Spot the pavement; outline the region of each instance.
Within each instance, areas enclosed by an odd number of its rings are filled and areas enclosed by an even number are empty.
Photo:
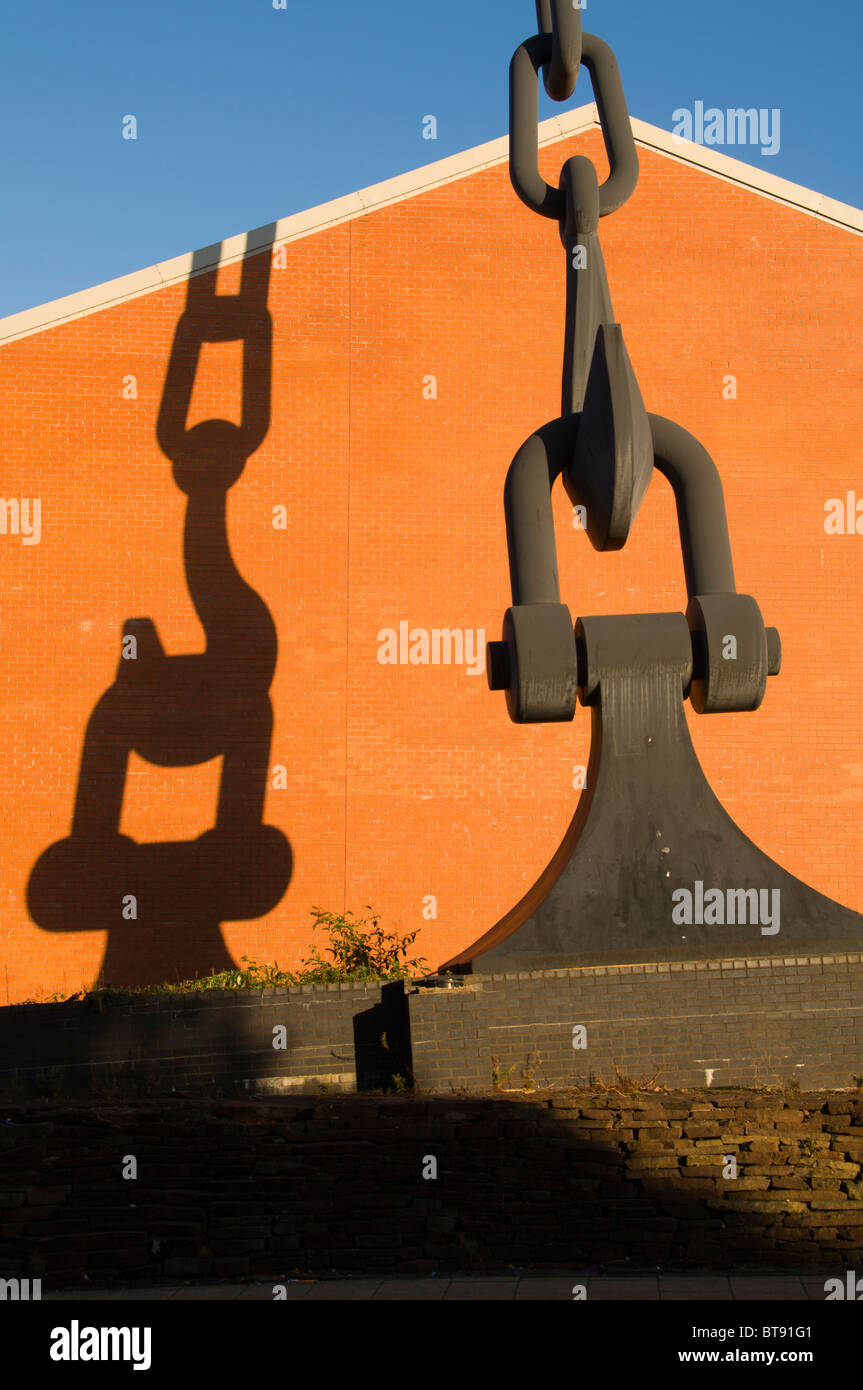
[[[519,1273],[495,1276],[463,1276],[297,1280],[283,1280],[287,1301],[573,1301],[573,1285],[585,1285],[587,1301],[798,1301],[825,1301],[825,1275],[751,1274],[736,1275],[661,1273],[632,1276],[604,1276]],[[43,1290],[43,1301],[274,1301],[273,1291],[279,1280],[249,1283],[186,1283],[145,1288],[108,1286],[89,1289]]]

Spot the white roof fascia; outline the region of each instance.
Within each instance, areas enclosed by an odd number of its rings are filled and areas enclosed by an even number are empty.
[[[509,159],[509,136],[504,136],[337,199],[287,217],[269,226],[235,236],[196,252],[188,253],[87,289],[0,319],[0,344],[4,344],[132,300],[218,266],[231,264],[267,247],[295,241],[499,165]],[[686,141],[657,127],[633,118],[631,122],[636,143],[826,222],[863,236],[863,211],[790,182],[710,148]],[[599,124],[597,108],[593,103],[541,122],[538,129],[539,147],[552,145]]]

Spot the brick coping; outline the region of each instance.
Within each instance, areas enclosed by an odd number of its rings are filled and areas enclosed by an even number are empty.
[[[854,964],[863,963],[863,952],[834,953],[821,955],[809,953],[800,955],[770,956],[738,956],[722,958],[697,959],[690,961],[652,962],[626,964],[569,966],[565,968],[503,973],[484,973],[480,976],[466,977],[468,981],[486,980],[493,981],[522,980],[575,975],[611,976],[628,974],[701,973],[705,971],[776,968],[819,965]]]
[[[508,983],[575,976],[610,977],[632,975],[654,975],[777,968],[863,964],[863,952],[776,956],[738,956],[685,961],[569,966],[565,968],[482,974],[460,977],[464,983],[452,991],[443,986],[431,992],[453,994],[481,989],[485,983]],[[404,983],[406,991],[411,991],[414,980],[394,981],[381,979],[252,989],[201,991],[160,995],[131,995],[121,1003],[141,1007],[152,1005],[164,1010],[178,1010],[193,1004],[203,1007],[207,1003],[232,999],[242,1001],[304,995],[338,994],[376,990],[386,984]],[[80,1000],[67,1000],[37,1005],[42,1008],[63,1007]],[[2,1006],[10,1009],[35,1007],[31,1004],[18,1003]]]

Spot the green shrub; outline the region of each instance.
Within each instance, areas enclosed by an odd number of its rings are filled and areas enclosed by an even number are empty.
[[[314,929],[322,928],[330,934],[330,944],[326,951],[333,957],[332,964],[323,958],[317,948],[302,965],[300,983],[327,982],[380,978],[392,980],[405,978],[414,973],[425,963],[424,958],[402,959],[418,934],[418,930],[401,936],[383,931],[378,915],[349,922],[352,913],[336,914],[313,908]]]
[[[262,965],[244,955],[240,959],[240,966],[192,979],[138,987],[99,986],[83,995],[85,1001],[100,1012],[113,1002],[121,1002],[134,996],[194,992],[268,988],[355,981],[404,979],[423,970],[425,958],[407,958],[407,952],[419,932],[415,931],[402,935],[385,932],[380,925],[380,917],[369,908],[370,917],[355,919],[350,911],[340,914],[312,908],[313,930],[323,929],[330,936],[325,958],[317,946],[295,972],[280,969],[277,962]]]

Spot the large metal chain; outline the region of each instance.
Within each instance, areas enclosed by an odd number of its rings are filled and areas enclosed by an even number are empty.
[[[600,216],[604,216],[622,207],[636,187],[638,176],[638,161],[618,66],[612,49],[597,36],[582,32],[581,13],[565,0],[535,0],[540,31],[515,51],[510,67],[510,174],[515,190],[528,207],[546,217],[562,220],[565,210],[563,189],[555,189],[544,182],[538,171],[538,71],[542,68],[547,94],[556,101],[566,100],[573,94],[582,63],[590,74],[611,173],[600,189]]]
[[[767,676],[779,671],[780,647],[776,629],[765,629],[756,600],[736,592],[723,492],[716,466],[698,441],[679,425],[646,411],[619,324],[615,323],[598,231],[600,218],[622,207],[637,186],[638,159],[617,62],[608,44],[582,30],[580,9],[570,0],[535,0],[539,32],[517,48],[510,66],[510,177],[518,197],[535,213],[557,221],[566,256],[566,322],[560,417],[537,430],[520,449],[507,474],[505,504],[513,606],[507,611],[502,642],[488,644],[488,677],[491,688],[506,690],[510,715],[517,723],[573,719],[577,695],[586,696],[586,676],[568,608],[560,600],[550,489],[559,474],[572,504],[585,508],[585,531],[596,550],[619,549],[625,544],[655,467],[669,479],[675,494],[689,603],[686,614],[693,640],[693,679],[687,692],[698,712],[755,709],[763,698]],[[582,63],[590,73],[610,170],[602,186],[591,160],[573,155],[563,166],[556,190],[545,182],[538,169],[538,75],[541,68],[547,93],[558,102],[572,95]],[[721,659],[731,635],[739,656],[732,663]]]

